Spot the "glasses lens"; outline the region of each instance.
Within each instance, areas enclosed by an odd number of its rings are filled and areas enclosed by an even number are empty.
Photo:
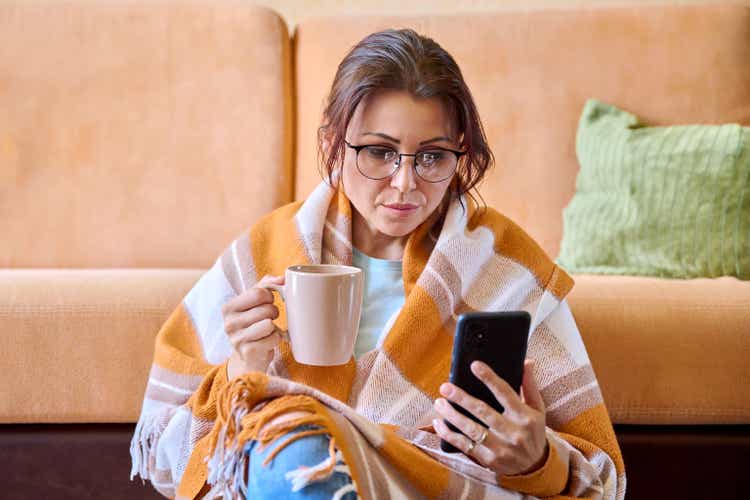
[[[417,174],[426,181],[436,182],[444,180],[451,176],[457,167],[458,158],[453,152],[440,149],[421,151],[416,157],[417,168],[416,166]]]
[[[366,146],[359,151],[357,158],[357,164],[362,174],[373,179],[380,179],[388,177],[393,173],[398,155],[396,151],[390,148],[379,146]]]

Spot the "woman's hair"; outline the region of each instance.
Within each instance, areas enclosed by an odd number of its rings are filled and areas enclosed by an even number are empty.
[[[466,151],[457,168],[457,195],[465,194],[474,188],[494,162],[473,98],[453,57],[432,39],[420,35],[410,29],[389,29],[371,34],[362,40],[347,54],[339,65],[324,109],[322,123],[318,131],[318,144],[321,172],[331,183],[336,166],[342,165],[345,151],[345,134],[350,121],[359,103],[374,92],[383,89],[407,91],[416,98],[437,97],[442,101],[451,120],[462,150]]]

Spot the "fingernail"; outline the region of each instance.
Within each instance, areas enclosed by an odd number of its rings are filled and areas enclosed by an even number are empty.
[[[439,421],[436,419],[434,419],[432,420],[433,428],[437,429],[439,425]]]
[[[452,387],[448,384],[442,384],[440,387],[440,393],[445,396],[449,397],[453,395],[453,391]]]
[[[471,368],[474,374],[480,375],[484,374],[485,371],[483,363],[482,363],[478,361],[474,361],[471,365]]]

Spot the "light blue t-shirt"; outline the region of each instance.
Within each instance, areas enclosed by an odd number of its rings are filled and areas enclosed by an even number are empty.
[[[355,346],[355,358],[359,358],[363,354],[374,349],[385,325],[395,312],[403,306],[405,300],[403,287],[402,268],[402,260],[389,260],[374,258],[364,254],[353,247],[353,266],[360,268],[363,272],[364,283],[363,302],[358,334]]]

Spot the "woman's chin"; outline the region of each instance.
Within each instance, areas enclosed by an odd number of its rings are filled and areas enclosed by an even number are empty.
[[[381,220],[380,224],[377,225],[380,232],[390,237],[399,238],[407,236],[415,230],[419,226],[419,222],[415,218],[412,220]]]

